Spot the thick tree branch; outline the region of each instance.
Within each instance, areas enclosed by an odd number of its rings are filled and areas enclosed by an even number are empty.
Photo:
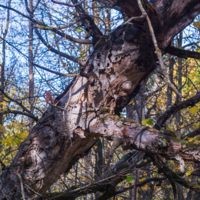
[[[79,5],[75,7],[77,8],[76,9],[80,16],[82,24],[85,28],[85,29],[93,39],[93,45],[95,45],[101,40],[102,40],[103,35],[99,28],[98,27],[95,23],[92,17],[86,13],[86,11],[81,7],[83,6]],[[72,0],[73,4],[75,5],[77,4],[77,0]]]
[[[102,115],[96,122],[96,127],[91,126],[90,129],[95,133],[97,130],[99,133],[103,131],[103,136],[110,138],[117,138],[123,142],[122,148],[126,149],[130,149],[132,148],[152,154],[160,154],[164,155],[166,159],[174,159],[174,153],[180,155],[185,160],[190,160],[194,162],[199,162],[198,160],[199,158],[198,153],[194,153],[193,150],[198,152],[200,147],[192,146],[187,146],[188,142],[185,140],[183,144],[178,138],[173,138],[166,135],[162,134],[157,130],[141,126],[133,120],[121,118],[117,116],[106,115]],[[191,152],[187,155],[185,154],[189,147]],[[104,124],[102,124],[101,120],[105,119]],[[110,133],[115,132],[114,135]]]
[[[7,111],[0,112],[0,114],[4,115],[7,114],[12,114],[19,115],[17,114],[22,115],[32,118],[34,121],[38,122],[36,121],[38,121],[38,117],[36,117],[32,114],[24,112],[23,112],[16,110],[12,110],[8,109]]]
[[[112,3],[110,0],[110,2],[103,0],[98,0],[96,1],[104,5],[105,5],[106,8],[111,8],[117,10],[121,12],[121,8],[119,6],[115,6],[112,4],[110,3]]]
[[[153,0],[151,1],[156,11],[159,16],[159,18],[161,26],[160,30],[156,33],[160,49],[164,50],[166,47],[170,45],[172,38],[176,35],[194,20],[194,19],[200,12],[200,2],[197,0],[185,0],[180,2],[180,0],[172,0],[174,1],[168,0]]]
[[[169,109],[168,107],[167,111],[162,114],[159,118],[154,126],[154,128],[158,129],[159,130],[161,129],[163,125],[166,121],[166,120],[170,118],[170,116],[178,111],[179,111],[190,106],[192,107],[193,106],[198,102],[200,101],[200,92],[196,92],[198,93],[194,96],[190,98],[175,105],[172,105]]]
[[[138,16],[144,15],[143,14],[139,7],[137,0],[133,1],[129,0],[121,0],[115,1],[117,0],[112,0],[114,5],[120,6],[122,10],[122,12],[126,14],[132,21],[133,24],[141,26],[145,29],[148,30],[148,26],[145,20],[141,17]],[[160,30],[160,24],[159,17],[155,9],[152,5],[152,4],[147,1],[149,0],[143,0],[142,3],[143,7],[145,7],[146,12],[151,21],[154,31],[156,32]]]
[[[186,58],[187,60],[188,56],[190,58],[200,59],[200,54],[199,52],[195,52],[191,51],[178,48],[171,46],[170,46],[166,48],[165,51],[165,52],[170,54],[173,55],[174,55],[180,58]]]
[[[197,129],[181,137],[181,139],[184,139],[194,137],[198,135],[200,135],[200,128]]]
[[[112,2],[113,5],[116,5],[120,7],[122,12],[124,12],[129,18],[134,17],[140,16],[142,14],[138,6],[138,4],[136,0],[135,1],[123,0],[125,1],[121,0],[117,1],[118,0],[113,0],[109,2]],[[145,0],[145,4],[147,1]]]

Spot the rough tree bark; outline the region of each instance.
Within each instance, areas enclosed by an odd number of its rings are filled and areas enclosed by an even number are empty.
[[[136,95],[139,89],[141,80],[147,77],[156,67],[157,60],[152,40],[145,18],[143,19],[133,19],[131,24],[122,25],[115,29],[109,36],[105,38],[97,31],[91,32],[93,38],[94,50],[92,54],[89,58],[84,68],[84,72],[88,74],[88,78],[80,76],[77,77],[64,94],[57,98],[58,106],[49,106],[41,118],[33,128],[27,138],[21,145],[18,152],[11,165],[11,169],[6,169],[0,178],[1,190],[0,198],[2,199],[5,193],[9,199],[20,199],[22,195],[21,190],[20,183],[23,185],[26,198],[36,196],[36,192],[42,194],[59,178],[61,173],[69,171],[73,164],[90,149],[100,136],[106,137],[112,140],[117,140],[122,144],[124,148],[136,149],[153,154],[160,154],[168,159],[174,159],[175,155],[180,156],[185,160],[196,162],[200,162],[200,146],[189,146],[177,139],[171,138],[154,129],[150,129],[142,126],[133,120],[122,118],[117,115],[123,107],[127,105],[133,96]],[[159,46],[162,51],[170,44],[173,37],[185,27],[192,22],[195,16],[200,13],[200,4],[199,0],[152,0],[151,4],[144,0],[144,6],[152,22]],[[129,18],[142,15],[135,0],[118,0],[112,4],[119,6],[122,10]],[[66,104],[68,105],[65,111],[62,109]],[[17,169],[20,174],[20,176],[16,175]]]

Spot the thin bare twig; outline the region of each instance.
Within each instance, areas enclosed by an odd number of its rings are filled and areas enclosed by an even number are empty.
[[[185,98],[177,89],[170,80],[168,75],[165,69],[164,64],[162,57],[161,50],[159,49],[157,41],[155,35],[150,19],[147,14],[147,13],[143,7],[142,2],[141,4],[141,0],[137,0],[138,4],[139,7],[141,11],[143,16],[145,16],[149,27],[150,32],[154,46],[156,51],[157,57],[158,57],[161,68],[166,79],[167,84],[171,87],[176,94],[182,98]]]
[[[124,21],[123,25],[128,24],[132,24],[131,21],[133,20],[137,20],[145,18],[145,15],[141,14],[143,15],[139,16],[132,17],[125,22]]]
[[[37,25],[33,26],[36,28],[45,30],[58,29],[63,29],[68,28],[76,24],[80,21],[80,19],[72,23],[61,26],[62,25],[56,26],[52,26],[48,27]]]
[[[25,184],[29,189],[40,197],[43,197],[43,195],[37,192],[31,188],[26,184]]]
[[[23,200],[25,200],[25,195],[24,190],[23,181],[21,176],[22,175],[16,172],[14,172],[19,178],[20,179],[21,191]]]
[[[69,74],[65,74],[51,70],[45,67],[44,67],[32,62],[33,65],[39,68],[54,74],[61,76],[72,77],[77,76],[77,73]],[[17,48],[9,42],[6,40],[5,39],[6,43],[8,44],[14,48],[15,49],[26,58],[29,58]],[[1,36],[0,35],[0,39],[4,40]]]
[[[85,0],[83,0],[80,2],[73,5],[71,4],[60,2],[53,0],[51,0],[52,2],[57,4],[64,5],[70,7],[75,7],[83,3]]]
[[[7,196],[3,191],[0,185],[0,190],[6,198],[8,200],[9,200]]]

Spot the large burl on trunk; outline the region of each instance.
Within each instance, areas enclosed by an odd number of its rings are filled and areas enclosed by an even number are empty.
[[[109,37],[101,37],[95,44],[93,53],[88,59],[87,63],[83,70],[89,77],[78,76],[71,85],[71,88],[58,98],[58,106],[49,106],[41,118],[33,128],[26,140],[22,143],[16,156],[13,161],[10,169],[5,170],[0,179],[1,188],[4,193],[10,199],[21,199],[21,195],[20,176],[16,174],[20,170],[26,198],[35,196],[36,192],[42,194],[59,178],[61,173],[68,171],[75,162],[89,150],[100,137],[106,137],[112,140],[116,139],[122,144],[124,148],[133,148],[151,153],[161,154],[168,159],[172,159],[177,155],[185,160],[200,161],[200,147],[188,147],[187,145],[181,146],[181,140],[172,139],[154,129],[150,129],[143,127],[135,121],[126,119],[118,116],[122,108],[127,105],[132,97],[139,91],[140,81],[146,78],[156,68],[157,58],[147,23],[145,18],[142,19],[132,20],[132,24],[121,25],[110,34]],[[169,44],[172,38],[193,20],[196,15],[200,12],[200,2],[196,0],[186,0],[182,1],[178,0],[153,0],[151,4],[145,1],[145,8],[152,22],[159,46],[163,52]],[[136,0],[125,0],[114,2],[130,18],[141,14]],[[68,103],[66,110],[61,109]],[[1,193],[0,198],[2,199],[4,195]],[[15,166],[19,162],[22,164]],[[189,152],[187,148],[191,148]]]

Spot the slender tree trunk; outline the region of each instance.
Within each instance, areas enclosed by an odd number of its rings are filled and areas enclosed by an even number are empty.
[[[191,200],[199,200],[200,198],[200,193],[195,192],[191,191],[191,194],[188,195],[188,197],[191,197]],[[193,177],[193,180],[191,180],[195,182],[199,185],[200,185],[198,180],[196,180],[200,177]],[[200,168],[200,164],[198,163],[199,164],[195,164],[194,168],[197,169],[199,169]]]
[[[182,94],[182,58],[178,58],[178,85],[180,94]],[[177,184],[178,194],[178,200],[182,200],[183,198],[183,188],[182,186]],[[180,114],[179,111],[176,115],[176,123],[177,129],[179,129],[181,124]],[[181,32],[178,39],[178,48],[182,48],[182,32]],[[178,138],[182,137],[181,136],[181,131],[178,130],[177,133]],[[181,101],[181,97],[177,96],[176,98],[178,101],[179,102]]]
[[[173,82],[173,78],[174,66],[175,60],[174,62],[174,57],[170,55],[168,56],[170,56],[169,63],[169,77],[171,82]],[[167,108],[171,106],[172,104],[172,91],[171,87],[168,86],[167,89]],[[172,41],[171,46],[174,46],[174,41]]]
[[[103,166],[104,166],[103,152],[103,148],[101,140],[99,139],[95,145],[94,149],[95,147],[95,180],[99,180],[102,175]],[[97,193],[95,194],[95,198],[99,197],[100,195],[101,194]]]
[[[29,19],[29,56],[28,60],[29,64],[29,98],[30,110],[33,114],[34,108],[34,78],[33,61],[33,24]],[[33,0],[29,0],[29,7],[30,13],[29,13],[31,18],[33,18]],[[30,130],[33,126],[33,119],[31,118],[29,118],[29,124]]]
[[[8,8],[7,13],[7,20],[5,29],[3,33],[3,39],[2,43],[3,41],[2,50],[2,56],[1,73],[1,90],[4,90],[5,88],[5,72],[6,56],[6,41],[5,41],[8,31],[9,25],[10,11]],[[0,91],[0,113],[3,109],[3,95]],[[0,125],[2,126],[4,123],[3,116],[4,115],[0,114]],[[10,7],[11,1],[12,0],[9,0],[8,3],[8,7]],[[4,134],[3,133],[3,131],[0,131],[0,135]]]
[[[86,155],[84,159],[85,167],[85,177],[87,178],[88,177],[92,177],[93,171],[91,163],[92,161],[91,151],[87,156]],[[85,194],[85,199],[88,200],[93,199],[93,194],[87,194],[86,196]]]
[[[180,94],[182,94],[182,58],[178,58],[178,85]],[[176,115],[176,121],[177,129],[179,129],[181,124],[180,115],[178,112]],[[178,48],[182,48],[182,32],[181,32],[178,39]],[[177,131],[177,135],[180,139],[181,135],[181,131]],[[181,101],[181,97],[177,96],[176,98],[179,103]]]
[[[191,190],[190,189],[187,195],[186,200],[193,200],[193,198],[195,194],[195,192]]]

